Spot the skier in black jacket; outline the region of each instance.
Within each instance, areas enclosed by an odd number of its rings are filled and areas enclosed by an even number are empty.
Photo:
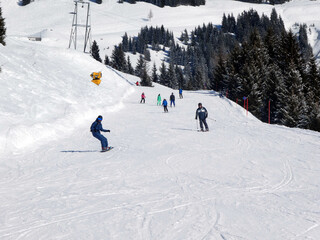
[[[204,108],[200,102],[198,105],[198,109],[196,111],[196,115],[195,119],[197,120],[198,116],[199,118],[199,119],[201,131],[205,131],[203,129],[203,123],[206,129],[206,131],[209,131],[208,124],[207,126],[206,118],[208,117],[208,113],[205,107]]]
[[[170,107],[172,107],[172,103],[173,104],[175,108],[175,97],[173,93],[170,95]]]

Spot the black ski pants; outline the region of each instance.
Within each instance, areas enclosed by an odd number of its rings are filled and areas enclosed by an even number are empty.
[[[201,130],[203,130],[203,124],[205,126],[206,130],[209,130],[206,120],[206,118],[203,119],[199,118],[200,126]]]

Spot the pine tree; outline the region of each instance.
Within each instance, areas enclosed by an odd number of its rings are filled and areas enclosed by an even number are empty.
[[[307,25],[305,24],[301,25],[300,25],[298,38],[299,42],[299,45],[303,59],[307,62],[308,62],[310,58],[311,58],[313,53],[312,52],[312,48],[308,42],[307,27]]]
[[[136,42],[133,42],[132,45],[132,54],[136,55],[135,54],[137,53],[137,49]]]
[[[164,85],[165,86],[169,86],[169,81],[167,75],[167,70],[164,62],[162,62],[162,63],[159,70],[160,72],[159,78],[160,82],[160,84]]]
[[[153,13],[151,9],[150,10],[148,14],[148,18],[150,22],[153,16]]]
[[[185,28],[184,32],[182,32],[180,37],[180,41],[184,43],[183,44],[187,45],[189,40],[189,38],[187,30]]]
[[[130,51],[129,50],[129,41],[127,33],[125,33],[125,34],[122,38],[122,47],[124,52]]]
[[[303,127],[307,125],[308,124],[306,114],[307,116],[307,111],[304,97],[303,92],[302,78],[299,72],[295,67],[292,63],[289,67],[288,74],[286,78],[286,82],[291,84],[287,84],[288,88],[287,107],[287,111],[284,117],[284,123],[286,126],[293,127]]]
[[[226,32],[227,34],[228,30],[227,18],[224,12],[222,20],[221,29],[225,34]]]
[[[183,70],[177,65],[176,64],[175,71],[176,76],[179,89],[182,88],[180,89],[185,89],[185,79],[183,74]]]
[[[166,76],[167,74],[168,83],[169,83],[168,87],[175,89],[177,89],[178,85],[175,71],[174,65],[172,63],[168,65],[170,66],[169,67]]]
[[[194,82],[194,87],[196,87],[198,89],[204,89],[204,85],[205,85],[204,83],[205,81],[203,73],[200,65],[198,64],[197,63],[195,67]]]
[[[141,78],[142,78],[142,77],[144,73],[144,69],[146,69],[146,63],[144,59],[143,55],[140,55],[136,66],[135,69],[135,76],[137,76]]]
[[[110,65],[110,61],[108,56],[106,54],[105,57],[104,64],[106,65]]]
[[[272,28],[268,28],[267,31],[266,35],[264,39],[264,43],[267,50],[268,54],[270,58],[270,64],[275,63],[273,64],[278,65],[281,61],[282,58],[281,53],[281,44],[280,37],[276,35],[274,29]]]
[[[193,79],[191,71],[191,68],[189,63],[187,63],[183,71],[184,75],[185,85],[184,89],[188,90],[192,90],[194,89],[193,84]]]
[[[269,76],[268,89],[266,90],[267,92],[266,96],[268,96],[270,101],[271,112],[270,113],[271,123],[281,124],[287,111],[287,102],[288,92],[286,87],[285,86],[284,79],[282,75],[281,71],[278,66],[275,64],[272,66],[270,66],[271,70]],[[265,105],[264,112],[268,111],[267,107]]]
[[[128,55],[127,59],[128,73],[132,75],[134,74],[134,70],[131,63],[130,57]]]
[[[159,83],[159,77],[157,73],[157,68],[155,62],[152,69],[152,78],[151,76],[152,82]]]
[[[144,59],[147,61],[151,61],[151,56],[150,51],[146,48],[144,51]]]
[[[295,67],[299,69],[300,74],[303,78],[303,70],[301,70],[305,68],[305,65],[300,53],[300,49],[296,38],[291,30],[286,34],[284,33],[282,37],[281,44],[281,48],[282,62],[280,62],[281,66],[281,68],[285,71],[290,68],[290,65],[294,65]]]
[[[225,82],[228,75],[227,71],[226,62],[223,58],[222,53],[220,52],[218,57],[218,61],[216,66],[214,70],[214,77],[212,81],[210,83],[211,89],[215,90],[216,91],[220,91],[223,89],[224,83]]]
[[[262,105],[261,90],[259,85],[260,83],[260,75],[258,74],[259,70],[257,67],[250,64],[245,64],[243,68],[241,82],[243,90],[243,96],[248,97],[249,105],[249,111],[255,116],[260,119],[261,119],[261,111]],[[230,89],[230,97],[235,98],[232,91]],[[233,89],[235,88],[234,86]]]
[[[91,49],[91,56],[96,60],[100,62],[102,62],[102,58],[101,60],[99,53],[99,50],[100,52],[99,47],[96,41],[94,39]]]
[[[135,69],[135,75],[139,77],[140,77],[141,81],[140,84],[143,86],[152,86],[152,84],[150,76],[148,74],[148,67],[146,61],[144,59],[143,55],[140,55],[140,56]]]
[[[152,86],[152,83],[149,75],[148,74],[147,69],[146,67],[142,69],[142,74],[140,84],[143,86]]]
[[[267,122],[267,102],[270,97],[268,89],[270,84],[271,84],[269,75],[271,70],[269,66],[270,61],[267,48],[265,46],[257,29],[255,29],[251,35],[248,47],[249,47],[248,52],[248,58],[247,62],[249,63],[251,69],[252,75],[254,79],[252,83],[252,91],[249,95],[251,98],[251,105],[254,109],[253,114],[260,119]],[[254,100],[252,103],[252,96],[254,96]]]
[[[305,83],[305,86],[306,92],[312,92],[314,96],[313,102],[318,103],[320,102],[320,73],[318,68],[317,67],[316,60],[314,56],[312,55],[310,59],[308,64],[307,75],[307,79]]]
[[[309,121],[308,128],[314,130],[318,130],[314,127],[316,127],[317,118],[319,118],[320,108],[319,110],[320,102],[320,76],[319,71],[317,68],[316,62],[314,56],[311,56],[310,60],[308,64],[307,77],[305,84],[305,94],[306,102],[308,110],[307,109]],[[319,128],[318,131],[320,130]]]
[[[118,44],[120,45],[114,47],[114,49],[112,53],[111,60],[111,66],[116,69],[123,72],[128,72],[128,68],[126,60],[124,50],[123,52],[122,44]]]
[[[4,46],[6,45],[5,41],[6,31],[4,18],[2,16],[2,9],[0,6],[0,44],[4,45]]]
[[[276,35],[281,35],[285,30],[284,22],[283,21],[280,16],[279,17],[275,9],[276,8],[273,8],[270,17],[270,24],[271,24],[269,28],[272,28],[274,31]]]
[[[243,64],[247,62],[246,61],[244,54],[244,50],[240,49],[240,47],[235,47],[231,54],[230,55],[228,60],[226,64],[227,72],[227,76],[224,77],[222,84],[223,88],[223,92],[228,92],[228,97],[234,100],[238,97],[242,97],[245,96],[247,97],[250,92],[250,88],[249,84],[246,84],[246,77],[250,75],[245,72],[249,72],[248,64]]]

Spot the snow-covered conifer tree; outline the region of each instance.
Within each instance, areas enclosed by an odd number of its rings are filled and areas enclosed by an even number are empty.
[[[94,40],[92,45],[91,48],[91,56],[96,60],[100,62],[102,62],[102,59],[100,57],[99,50],[100,52],[99,47],[96,41]]]

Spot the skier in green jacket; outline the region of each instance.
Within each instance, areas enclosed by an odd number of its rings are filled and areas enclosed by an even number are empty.
[[[157,106],[161,106],[162,105],[161,102],[161,98],[160,94],[158,94],[157,101]]]

